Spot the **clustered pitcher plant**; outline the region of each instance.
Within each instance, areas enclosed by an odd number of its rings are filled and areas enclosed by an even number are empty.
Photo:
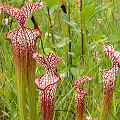
[[[83,119],[84,111],[84,105],[85,95],[87,95],[87,91],[83,89],[79,88],[79,85],[85,81],[92,80],[92,77],[90,76],[88,77],[84,75],[78,79],[74,81],[75,89],[75,112],[76,120],[82,120]]]
[[[43,6],[43,2],[41,1],[37,3],[31,3],[27,4],[20,9],[12,7],[13,6],[4,6],[1,2],[0,5],[0,10],[2,10],[10,14],[17,22],[19,26],[18,28],[11,31],[6,34],[5,39],[10,41],[12,46],[13,54],[13,55],[15,66],[16,81],[17,91],[18,109],[19,115],[19,120],[36,120],[36,102],[35,85],[36,84],[39,90],[40,108],[40,112],[41,120],[52,120],[53,118],[55,100],[56,90],[57,84],[60,79],[60,77],[55,73],[55,69],[59,61],[59,57],[52,53],[51,52],[46,55],[41,56],[40,53],[35,53],[36,42],[38,37],[41,37],[41,31],[37,29],[30,28],[25,26],[25,23],[28,18],[32,13],[34,11],[38,8]],[[120,57],[120,52],[116,51],[115,50],[114,46],[110,45],[106,46],[104,43],[102,52],[106,54],[111,60],[112,64],[112,67],[99,71],[102,73],[103,77],[103,91],[102,106],[101,108],[99,120],[108,120],[109,118],[109,109],[113,94],[116,82],[118,69],[119,69]],[[84,75],[78,79],[74,81],[75,89],[75,100],[74,98],[75,106],[75,114],[76,120],[83,120],[84,112],[84,105],[85,95],[87,95],[87,91],[81,88],[79,88],[79,85],[84,82],[89,80],[93,80],[91,76],[88,77]],[[45,73],[35,79],[35,62],[36,64],[35,59],[36,60],[43,66]],[[26,94],[28,97],[28,106],[29,116],[28,118],[27,111],[27,101]],[[86,120],[90,120],[93,118],[86,116],[85,117]],[[99,22],[99,32],[100,30],[101,22]],[[98,120],[98,118],[94,118],[94,120]]]
[[[26,87],[28,90],[28,97],[30,120],[35,120],[36,118],[36,112],[35,93],[35,88],[34,84],[35,74],[35,61],[32,57],[32,55],[35,51],[36,41],[38,37],[41,37],[41,33],[39,30],[30,28],[29,27],[25,27],[25,23],[27,19],[31,14],[32,12],[38,8],[43,6],[43,3],[41,2],[37,3],[31,3],[27,4],[21,8],[21,10],[18,9],[11,6],[5,6],[1,4],[0,5],[0,10],[2,10],[10,14],[17,22],[19,26],[19,28],[13,30],[7,33],[5,37],[6,40],[10,40],[12,46],[13,52],[14,61],[15,65],[16,80],[17,90],[17,94],[19,113],[19,119],[22,120],[27,120],[26,105]]]
[[[56,74],[55,74],[54,70],[56,66],[58,63],[59,57],[52,53],[48,53],[48,55],[44,55],[42,56],[38,53],[39,54],[34,53],[33,56],[33,58],[39,62],[43,67],[45,71],[45,74],[42,75],[35,79],[35,83],[37,86],[39,90],[40,107],[41,116],[41,120],[51,120],[53,119],[53,115],[54,109],[55,98],[57,83],[60,79],[60,77]]]
[[[103,48],[102,52],[109,56],[109,59],[110,57],[112,63],[112,67],[104,70],[99,71],[101,72],[103,76],[103,80],[104,86],[103,91],[102,106],[100,114],[100,120],[108,120],[109,115],[108,117],[110,103],[113,95],[114,89],[116,82],[117,74],[119,66],[120,60],[120,52],[114,50],[114,47],[111,45],[105,46],[107,45],[103,44]]]

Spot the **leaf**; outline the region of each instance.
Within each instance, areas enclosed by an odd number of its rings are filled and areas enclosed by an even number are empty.
[[[95,42],[90,43],[89,48],[92,49],[96,47],[101,43],[108,42],[107,39],[108,38],[103,38],[105,39],[100,39],[97,41],[93,41]]]
[[[54,31],[54,35],[55,39],[61,39],[61,36],[58,32]]]
[[[68,54],[73,56],[76,57],[75,53],[73,52],[68,52]]]
[[[63,47],[68,44],[71,40],[68,38],[64,38],[64,39],[55,45],[59,48]]]
[[[81,21],[82,19],[84,22],[88,21],[90,16],[95,12],[95,6],[94,5],[90,5],[88,6],[83,8],[83,9],[80,14]],[[89,11],[89,12],[88,13],[88,11]]]
[[[111,15],[111,8],[108,8],[107,13],[107,18],[109,19]]]
[[[50,16],[52,17],[54,15],[54,11],[58,9],[58,5],[55,5],[51,7],[50,10]]]
[[[68,24],[78,33],[80,34],[81,32],[78,26],[79,25],[72,21],[69,22],[65,22]]]
[[[16,110],[13,115],[13,118],[16,118],[18,114],[18,112]]]
[[[47,30],[47,24],[45,24],[40,26],[39,27],[40,31],[44,32],[44,34]]]
[[[70,25],[73,29],[75,31],[80,34],[81,31],[80,30],[78,26],[80,26],[78,24],[70,20],[69,22],[68,17],[65,13],[63,13],[62,11],[61,16],[62,21],[63,21]]]
[[[102,11],[108,7],[111,3],[107,3],[105,4],[99,5],[99,6],[95,8],[95,13],[101,12]]]
[[[30,18],[26,20],[25,26],[27,27],[34,28],[34,24],[33,23],[30,19]]]
[[[66,14],[63,12],[61,12],[61,17],[62,21],[67,22],[68,22],[68,18],[67,14]]]
[[[102,11],[108,7],[111,3],[108,3],[100,5],[99,6],[95,8],[95,10],[89,18],[90,21],[92,18],[93,17],[98,13]]]
[[[70,70],[72,74],[76,77],[78,77],[78,69],[75,67],[71,67]]]
[[[94,1],[92,0],[85,0],[84,5],[85,6],[91,5]]]
[[[120,35],[118,34],[112,34],[114,35],[109,35],[109,37],[108,37],[111,42],[113,43],[119,41],[120,41]]]
[[[97,40],[102,43],[109,42],[108,38],[104,38],[104,39]]]
[[[45,48],[44,50],[46,55],[47,54],[50,52],[54,53],[54,51],[50,48]]]
[[[9,114],[5,111],[2,111],[3,116],[6,116],[10,118]]]
[[[50,7],[54,7],[53,6],[58,4],[59,0],[46,0],[47,7],[52,8]]]
[[[89,45],[89,49],[91,50],[95,48],[97,46],[97,42],[95,41],[93,42]]]
[[[92,35],[88,35],[87,38],[88,40],[93,39],[101,39],[102,37],[102,35],[98,34],[94,34]]]

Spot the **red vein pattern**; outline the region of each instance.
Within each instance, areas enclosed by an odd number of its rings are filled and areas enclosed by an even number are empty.
[[[31,3],[27,4],[20,9],[22,10],[20,10],[17,8],[15,8],[11,6],[2,6],[4,5],[0,4],[0,10],[2,10],[8,13],[16,20],[19,25],[20,26],[24,26],[25,24],[26,19],[31,15],[31,13],[35,11],[38,7],[42,7],[43,6],[43,2],[42,1],[38,3]]]
[[[99,71],[102,73],[103,77],[103,82],[104,84],[103,87],[104,85],[103,92],[102,105],[100,117],[100,120],[108,120],[108,113],[110,104],[113,94],[114,89],[116,82],[117,73],[118,69],[118,64],[114,65],[111,67],[111,68]]]
[[[120,52],[114,50],[114,47],[111,45],[106,46],[105,44],[101,45],[103,46],[103,48],[102,52],[109,56],[109,58],[110,58],[112,63],[112,67],[104,70],[99,71],[101,72],[103,76],[103,80],[104,84],[103,94],[108,94],[106,95],[112,96],[114,87],[116,83],[117,72],[118,72],[120,60]]]
[[[110,45],[106,46],[105,44],[101,45],[103,46],[103,48],[102,52],[109,56],[109,57],[111,60],[111,61],[113,64],[117,62],[118,63],[120,63],[120,52],[119,51],[115,51],[114,48],[114,46]]]
[[[60,80],[60,77],[56,74],[55,74],[54,70],[56,66],[58,63],[58,61],[59,57],[52,53],[48,53],[48,55],[40,56],[40,54],[33,54],[33,58],[40,62],[40,63],[44,68],[45,72],[46,73],[42,75],[35,80],[35,82],[38,88],[42,90],[43,90],[49,86],[56,83]]]
[[[26,27],[25,26],[26,19],[31,15],[33,11],[34,11],[38,8],[43,6],[43,3],[41,2],[37,3],[31,3],[27,4],[21,8],[21,10],[18,9],[11,6],[5,6],[1,4],[0,5],[0,10],[2,10],[10,14],[17,22],[19,26],[19,28],[11,31],[6,34],[5,39],[10,40],[11,44],[12,44],[14,61],[15,63],[15,68],[17,83],[17,92],[19,111],[19,119],[22,120],[26,120],[27,116],[26,115],[26,97],[25,99],[26,91],[26,84],[27,82],[28,92],[28,100],[29,112],[29,116],[31,120],[35,120],[36,118],[36,106],[35,101],[36,103],[35,96],[34,80],[35,74],[35,61],[32,57],[32,56],[35,51],[36,41],[38,37],[41,37],[41,31],[39,30]]]
[[[87,95],[87,91],[83,89],[79,88],[79,85],[85,81],[90,80],[92,80],[92,77],[90,76],[88,77],[84,75],[78,79],[74,81],[74,85],[76,86],[75,91],[75,112],[76,120],[82,120],[83,116],[84,108],[84,103],[85,95]]]
[[[109,94],[109,95],[113,93],[111,92],[113,89],[115,85],[116,81],[117,74],[118,68],[118,64],[117,64],[108,69],[103,70],[99,71],[101,72],[103,76],[104,88],[103,90],[104,94]]]
[[[35,83],[37,86],[39,90],[40,106],[41,116],[41,120],[52,120],[53,116],[54,108],[55,98],[57,82],[61,79],[60,78],[57,74],[55,74],[54,70],[56,66],[58,63],[59,57],[52,53],[48,53],[48,55],[44,55],[42,56],[38,53],[39,54],[34,53],[33,56],[34,59],[38,61],[39,61],[39,62],[43,67],[45,71],[45,74],[42,75],[36,79],[35,78]]]
[[[87,95],[87,94],[86,90],[80,88],[76,88],[75,91],[75,112],[76,120],[82,120],[83,116],[84,108],[84,103],[85,95]]]
[[[40,104],[41,120],[53,120],[54,106],[55,101],[55,97],[56,91],[57,83],[54,84],[49,86],[44,90],[39,90],[39,94]]]
[[[103,48],[102,52],[109,56],[109,59],[110,57],[112,63],[112,67],[104,70],[99,71],[102,73],[103,77],[103,86],[104,86],[103,90],[103,94],[102,107],[100,115],[100,120],[107,120],[108,118],[108,114],[109,108],[113,93],[116,82],[117,74],[119,68],[120,58],[120,52],[114,50],[114,47],[111,45],[106,46],[105,44],[101,45],[103,46]]]
[[[26,55],[26,49],[28,52],[28,49],[30,53],[31,51],[31,55],[35,50],[36,39],[41,36],[41,32],[39,30],[26,27],[22,28],[22,27],[17,28],[19,29],[15,29],[11,31],[6,34],[5,39],[10,40],[12,45],[13,51],[13,53],[15,60],[15,62],[19,62],[17,61],[16,60],[23,61],[24,61],[27,56]]]
[[[92,80],[92,77],[90,76],[88,77],[84,75],[78,79],[74,81],[74,85],[78,86],[83,82],[88,80]]]
[[[27,4],[20,9],[22,10],[20,10],[17,8],[15,8],[11,6],[5,6],[1,4],[0,5],[0,10],[2,10],[8,13],[15,18],[15,19],[18,23],[20,27],[17,29],[15,29],[7,33],[7,36],[6,34],[5,39],[9,40],[11,41],[13,50],[14,58],[15,62],[17,60],[19,61],[28,59],[25,57],[30,56],[32,56],[33,52],[35,52],[35,48],[36,40],[38,37],[41,37],[41,32],[39,30],[30,28],[24,26],[25,24],[26,19],[28,18],[31,13],[39,7],[43,6],[43,3],[41,2],[38,3],[31,3]],[[30,53],[32,55],[29,55]],[[27,53],[28,55],[26,55]]]

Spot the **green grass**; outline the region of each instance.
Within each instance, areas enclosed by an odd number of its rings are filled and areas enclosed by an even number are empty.
[[[120,0],[113,0],[112,2],[108,2],[111,0],[105,0],[105,3],[112,3],[108,7],[101,11],[96,14],[90,19],[88,18],[96,11],[91,11],[91,14],[88,14],[90,11],[85,11],[83,19],[84,23],[83,27],[84,37],[84,50],[85,66],[81,66],[81,43],[80,23],[81,18],[80,15],[80,11],[76,1],[75,0],[71,0],[71,21],[69,22],[66,15],[63,14],[60,7],[60,4],[54,6],[50,9],[50,13],[53,23],[53,27],[54,37],[56,45],[53,45],[51,36],[45,36],[46,32],[51,33],[49,25],[47,10],[44,6],[42,9],[37,9],[33,14],[42,32],[42,38],[44,49],[48,52],[53,51],[54,46],[56,50],[56,54],[60,57],[59,63],[57,69],[59,75],[65,72],[65,75],[58,83],[56,94],[55,110],[54,115],[54,120],[75,120],[74,112],[75,108],[74,107],[74,90],[75,92],[74,80],[75,80],[83,75],[92,75],[92,81],[87,82],[80,86],[87,90],[87,94],[85,98],[85,107],[84,114],[88,115],[92,117],[99,117],[101,105],[103,91],[103,87],[102,76],[99,71],[108,68],[112,65],[109,58],[102,53],[102,45],[104,41],[106,45],[111,44],[115,46],[115,50],[120,51]],[[11,16],[3,12],[0,16],[0,28],[0,89],[0,120],[18,120],[18,115],[17,110],[18,108],[17,103],[15,82],[14,63],[13,61],[12,50],[10,42],[5,40],[4,37],[7,32],[17,28],[17,23],[13,20],[11,28],[10,27]],[[113,100],[112,100],[109,112],[109,120],[116,120],[120,119],[120,69],[118,72],[115,90],[114,93]],[[95,5],[95,8],[100,5],[102,5],[103,0],[83,0],[84,8],[91,5]],[[12,0],[4,0],[4,5],[11,5],[15,7],[20,7],[22,3],[22,0]],[[41,75],[44,71],[41,65],[37,61],[36,66],[36,78]],[[65,43],[69,43],[68,34],[68,25],[70,25],[71,31],[71,37],[72,51],[73,52],[69,53],[69,46]],[[37,105],[37,120],[39,119],[40,108],[38,95],[39,95],[37,87],[36,86],[37,97],[36,95]],[[40,39],[37,39],[37,45],[36,50],[43,54]],[[26,26],[30,27],[34,27],[29,17],[28,21],[26,22]],[[101,19],[101,27],[99,33],[98,20],[96,19]],[[70,53],[72,56],[72,64],[71,66],[69,60]],[[8,18],[10,21],[6,25],[4,19]],[[66,6],[68,12],[68,0],[66,0]],[[65,22],[68,23],[65,28]],[[101,58],[99,63],[98,58]],[[73,74],[73,80],[72,76]]]

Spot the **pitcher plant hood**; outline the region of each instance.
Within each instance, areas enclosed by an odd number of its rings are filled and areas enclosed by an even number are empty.
[[[106,54],[108,57],[109,55],[109,59],[110,58],[112,63],[114,64],[117,63],[115,62],[120,63],[120,52],[119,51],[115,51],[115,47],[112,45],[108,45],[107,47],[104,43],[102,46],[103,47],[102,52]]]
[[[85,81],[92,80],[92,77],[91,76],[87,77],[88,76],[84,75],[78,79],[74,81],[75,89],[75,101],[74,99],[75,105],[75,112],[76,120],[82,120],[84,113],[83,115],[84,111],[84,103],[85,95],[87,95],[87,91],[83,89],[79,88],[79,85]]]
[[[74,81],[74,85],[77,86],[78,86],[85,81],[90,80],[92,80],[92,77],[91,76],[87,77],[88,76],[84,75],[83,76]]]
[[[19,26],[24,26],[25,24],[26,19],[33,13],[31,12],[34,12],[38,7],[42,7],[43,6],[43,2],[41,1],[38,3],[29,3],[25,5],[21,8],[21,10],[17,8],[15,8],[11,6],[5,6],[1,4],[0,5],[0,10],[2,10],[10,14],[17,22]]]
[[[51,120],[53,119],[53,115],[54,109],[55,98],[57,83],[60,79],[60,77],[56,74],[55,74],[54,70],[56,66],[58,63],[59,57],[52,53],[48,53],[48,55],[44,55],[42,56],[38,53],[39,54],[34,53],[33,56],[34,59],[38,61],[39,61],[39,62],[43,67],[45,71],[45,74],[42,75],[36,79],[35,78],[35,83],[37,86],[39,90],[40,107],[41,116],[41,120]]]

